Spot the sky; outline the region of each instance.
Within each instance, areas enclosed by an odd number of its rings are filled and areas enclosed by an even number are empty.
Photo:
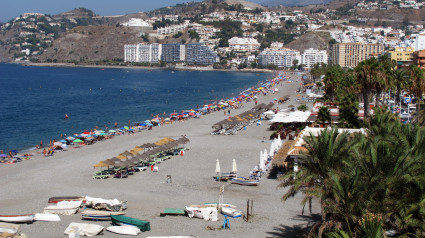
[[[5,22],[26,12],[32,12],[48,14],[52,15],[72,10],[76,8],[84,7],[93,11],[97,14],[103,16],[120,15],[144,11],[144,12],[167,6],[173,6],[180,3],[187,2],[198,2],[203,0],[1,0],[2,5],[0,9],[0,21]],[[255,0],[252,2],[260,2],[263,0]]]

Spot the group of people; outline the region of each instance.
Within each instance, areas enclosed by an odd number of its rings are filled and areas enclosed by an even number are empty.
[[[44,153],[42,154],[46,157],[51,156],[53,156],[54,152],[54,148],[52,147],[47,148],[49,149],[44,148],[42,153]]]

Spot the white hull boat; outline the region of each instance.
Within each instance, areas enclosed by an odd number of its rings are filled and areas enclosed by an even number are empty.
[[[128,202],[124,202],[117,200],[119,199],[109,199],[95,198],[86,196],[86,204],[94,209],[99,210],[106,210],[116,212],[122,211],[126,209],[127,203]]]
[[[255,179],[249,179],[241,177],[237,177],[239,178],[233,178],[231,183],[233,184],[237,184],[247,186],[258,186],[258,185],[260,181]]]
[[[17,223],[28,223],[33,221],[34,219],[34,215],[32,214],[28,214],[24,215],[0,215],[0,221],[6,222]]]
[[[126,235],[133,235],[135,236],[141,233],[140,229],[136,227],[132,226],[111,226],[105,229],[107,230],[114,233]]]
[[[225,215],[227,215],[233,218],[237,218],[242,216],[242,212],[239,210],[233,208],[227,207],[222,207],[221,213]]]
[[[15,234],[19,231],[20,227],[20,225],[16,224],[15,224],[0,222],[0,233],[4,233],[6,232],[10,234]]]
[[[49,221],[47,222],[61,221],[60,217],[56,214],[50,214],[40,213],[36,213],[34,216],[34,220],[39,221]]]
[[[193,205],[189,205],[191,206],[186,206],[185,209],[187,213],[190,218],[194,217],[199,218],[206,220],[217,221],[218,219],[218,211],[216,207],[207,206]]]

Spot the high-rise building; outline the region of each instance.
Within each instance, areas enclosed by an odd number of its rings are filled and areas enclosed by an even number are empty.
[[[318,50],[311,48],[306,50],[305,50],[303,54],[301,56],[301,64],[305,65],[306,68],[311,68],[316,64],[320,64],[322,63],[327,64],[328,62],[328,55],[326,51],[327,50]]]
[[[186,61],[188,65],[208,65],[216,63],[218,61],[218,57],[216,53],[214,52],[207,46],[203,43],[190,43],[186,45]]]
[[[333,45],[332,52],[332,64],[338,64],[342,67],[348,67],[353,68],[357,66],[360,62],[373,57],[377,57],[382,54],[384,50],[384,46],[380,44],[371,44],[349,43],[340,43]]]
[[[131,45],[125,45],[124,48],[124,58],[125,62],[132,62],[153,63],[158,63],[160,59],[162,51],[162,45],[160,44],[135,44]]]
[[[186,57],[185,46],[186,45],[179,43],[171,43],[167,44],[163,44],[162,47],[162,61],[164,61],[168,63],[176,63],[183,62],[186,60],[185,55]]]
[[[269,48],[261,52],[258,56],[258,62],[259,64],[264,66],[271,65],[275,65],[279,67],[290,67],[294,65],[294,62],[296,59],[299,65],[301,62],[301,58],[300,53],[299,51],[286,48],[280,49],[273,49]]]
[[[419,34],[416,37],[415,41],[414,39],[414,51],[419,51],[425,49],[425,34]]]

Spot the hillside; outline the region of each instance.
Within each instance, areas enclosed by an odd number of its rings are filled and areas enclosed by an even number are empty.
[[[333,0],[271,0],[273,1],[268,1],[261,4],[268,7],[285,6],[304,6],[313,5],[326,4],[332,1]]]
[[[254,9],[258,8],[263,9],[265,9],[265,7],[259,4],[253,2],[242,0],[225,0],[224,2],[228,4],[229,5],[235,5],[240,4],[247,8]]]
[[[285,47],[297,50],[303,53],[306,49],[313,48],[321,50],[328,50],[328,44],[330,39],[331,41],[331,35],[327,32],[308,32],[297,39],[285,45]]]
[[[120,27],[108,25],[104,25],[100,26],[84,26],[76,27],[69,31],[63,34],[57,39],[53,43],[39,58],[40,61],[45,62],[74,62],[79,63],[88,62],[120,60],[124,57],[123,49],[125,44],[132,44],[142,42],[139,32],[131,28],[125,27]]]

